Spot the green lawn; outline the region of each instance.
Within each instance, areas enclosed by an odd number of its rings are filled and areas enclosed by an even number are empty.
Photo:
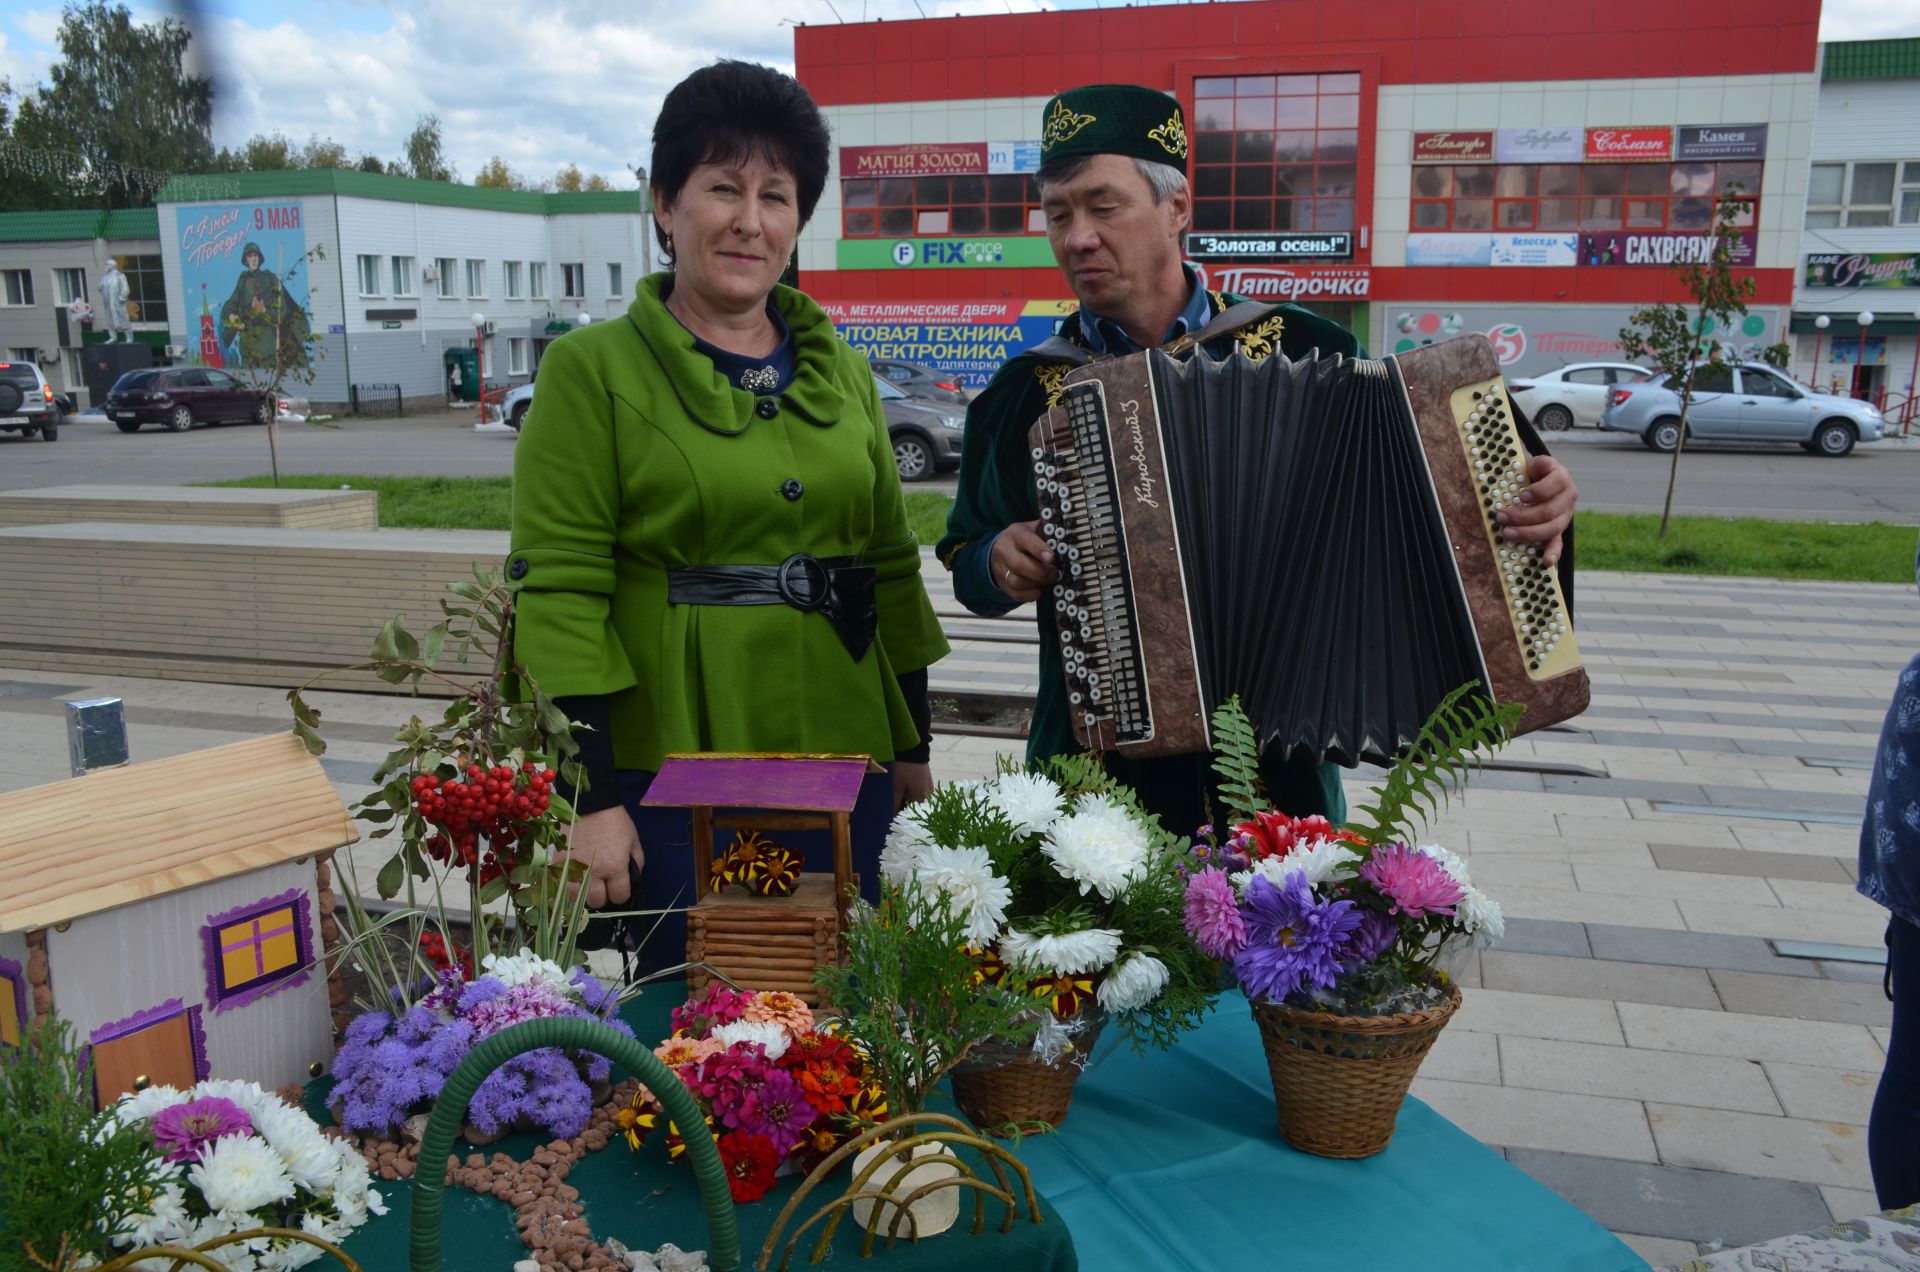
[[[386,527],[504,530],[510,527],[512,479],[508,478],[384,477],[324,474],[309,476],[284,476],[280,483],[283,488],[372,490],[378,493],[380,523]],[[262,488],[274,485],[269,476],[205,483],[213,486]]]
[[[1913,581],[1917,528],[1880,523],[1838,524],[1683,516],[1675,518],[1665,542],[1656,538],[1658,517],[1584,512],[1579,517],[1578,559],[1581,569],[1595,569],[1905,583]],[[283,486],[317,489],[375,489],[379,494],[381,524],[398,527],[504,529],[509,527],[511,482],[508,478],[318,476],[283,478]],[[943,536],[950,497],[938,492],[909,491],[906,496],[909,519],[922,543],[933,545]],[[260,477],[210,484],[255,487],[271,486],[270,478]]]

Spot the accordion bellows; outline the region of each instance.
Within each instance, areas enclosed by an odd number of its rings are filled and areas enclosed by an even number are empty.
[[[1504,544],[1493,517],[1525,490],[1525,456],[1495,356],[1485,337],[1468,336],[1379,361],[1339,357],[1175,359],[1157,350],[1089,364],[1067,375],[1061,400],[1030,432],[1043,529],[1064,567],[1051,599],[1076,735],[1086,747],[1145,756],[1209,749],[1211,711],[1237,693],[1266,748],[1346,764],[1387,761],[1411,741],[1448,692],[1475,680],[1493,701],[1526,706],[1516,732],[1538,729],[1584,711],[1590,694],[1555,571],[1542,566],[1540,547]]]

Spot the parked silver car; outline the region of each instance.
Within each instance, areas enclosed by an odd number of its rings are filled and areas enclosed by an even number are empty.
[[[1809,452],[1835,457],[1847,455],[1857,442],[1879,441],[1885,426],[1880,412],[1869,402],[1808,390],[1761,362],[1733,364],[1707,363],[1696,368],[1686,428],[1690,441],[1794,442]],[[1599,425],[1600,429],[1634,434],[1655,451],[1672,452],[1680,441],[1680,403],[1676,380],[1613,387]]]
[[[1563,431],[1576,427],[1597,427],[1613,386],[1643,383],[1656,373],[1630,363],[1573,363],[1539,375],[1510,378],[1507,385],[1515,400],[1541,432]]]
[[[919,481],[931,479],[940,471],[957,467],[960,461],[965,423],[964,409],[954,405],[912,399],[887,381],[875,376],[901,481]]]

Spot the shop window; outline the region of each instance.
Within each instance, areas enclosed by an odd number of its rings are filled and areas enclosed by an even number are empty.
[[[508,337],[509,376],[527,375],[527,338]]]
[[[1265,76],[1203,77],[1196,80],[1193,119],[1194,228],[1202,231],[1353,230],[1358,190],[1360,83],[1357,73]],[[1451,178],[1443,195],[1429,181],[1423,189],[1416,172],[1415,224],[1423,228],[1449,228],[1450,209],[1427,201],[1452,197]],[[1468,222],[1492,224],[1491,202],[1466,210]]]
[[[310,902],[306,893],[298,890],[210,917],[201,930],[209,1000],[218,1012],[228,1010],[305,980],[311,961]]]
[[[1889,161],[1876,160],[1847,163],[1817,163],[1810,166],[1805,226],[1809,228],[1866,227],[1920,224],[1920,161]]]
[[[1511,165],[1417,165],[1413,171],[1410,225],[1414,230],[1494,231],[1590,231],[1594,230],[1701,231],[1711,226],[1718,198],[1731,197],[1738,202],[1733,225],[1744,230],[1756,226],[1762,166],[1757,162],[1669,164]],[[1920,216],[1920,163],[1914,163],[1915,209]]]
[[[162,257],[156,255],[120,256],[114,258],[128,282],[128,306],[130,318],[136,322],[161,324],[169,320]]]
[[[843,236],[849,238],[882,237],[1015,235],[1046,232],[1035,181],[1031,174],[975,174],[957,177],[898,177],[849,179],[842,182]]]

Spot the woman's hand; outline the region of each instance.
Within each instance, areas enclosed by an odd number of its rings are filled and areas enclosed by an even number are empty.
[[[930,764],[896,761],[892,767],[892,773],[895,813],[930,796],[934,786]]]
[[[627,861],[644,871],[645,855],[632,818],[622,805],[580,817],[572,830],[570,856],[586,865],[589,872],[586,887],[587,907],[595,910],[628,903],[632,898]],[[569,893],[576,892],[579,884],[569,883]]]

